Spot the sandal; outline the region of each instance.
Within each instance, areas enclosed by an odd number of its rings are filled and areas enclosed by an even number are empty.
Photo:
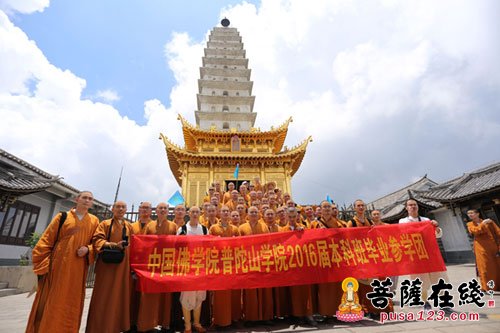
[[[195,331],[199,333],[204,333],[208,331],[200,324],[195,324],[191,327],[193,327]]]
[[[188,330],[184,330],[184,333],[192,333],[192,330],[190,329]]]

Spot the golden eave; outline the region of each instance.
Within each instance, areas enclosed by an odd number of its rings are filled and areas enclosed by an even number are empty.
[[[271,130],[262,132],[258,131],[241,131],[237,132],[212,130],[203,130],[194,126],[179,114],[177,118],[181,121],[186,149],[189,151],[194,152],[198,151],[197,143],[199,139],[220,139],[224,138],[228,140],[231,137],[236,134],[243,140],[253,139],[260,140],[273,140],[273,153],[277,153],[281,151],[287,134],[289,124],[293,121],[292,116],[281,125],[276,128],[271,128]]]
[[[291,149],[287,149],[278,153],[270,155],[260,155],[241,153],[221,154],[223,153],[197,153],[184,149],[170,141],[167,137],[160,133],[160,139],[162,139],[165,145],[166,152],[170,167],[179,185],[182,185],[182,167],[184,162],[203,162],[203,164],[219,161],[226,161],[231,165],[235,165],[237,161],[240,164],[246,161],[258,160],[264,162],[275,162],[282,163],[286,162],[290,163],[292,177],[299,168],[305,154],[308,143],[312,141],[312,137],[310,136],[298,145]]]

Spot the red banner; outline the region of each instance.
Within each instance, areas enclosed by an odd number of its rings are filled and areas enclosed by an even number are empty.
[[[416,222],[398,225],[386,225],[374,227],[323,229],[274,233],[240,237],[225,238],[210,236],[133,236],[131,243],[131,265],[139,278],[138,288],[142,291],[148,293],[193,290],[218,290],[283,286],[340,281],[349,276],[359,279],[442,271],[446,269],[436,241],[434,227],[429,223]]]

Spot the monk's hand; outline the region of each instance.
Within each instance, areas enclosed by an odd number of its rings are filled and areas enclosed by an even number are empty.
[[[87,246],[84,246],[80,247],[77,251],[77,253],[78,257],[82,257],[86,256],[89,252],[89,250]]]
[[[431,224],[436,227],[440,226],[439,225],[439,223],[435,220],[431,220]]]
[[[124,244],[122,243],[126,242],[122,240],[122,241],[116,243],[116,247],[120,249],[121,250],[125,249],[124,248]]]
[[[488,218],[489,219],[485,219],[484,218],[483,223],[488,224],[486,223],[491,223],[492,221],[492,220]]]

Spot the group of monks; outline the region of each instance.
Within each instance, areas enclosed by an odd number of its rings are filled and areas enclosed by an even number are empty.
[[[365,204],[361,199],[354,202],[355,215],[348,221],[339,220],[337,206],[325,200],[316,208],[297,205],[287,193],[283,193],[272,183],[262,185],[257,178],[253,183],[243,183],[237,191],[233,183],[229,183],[227,191],[222,190],[220,183],[216,182],[208,189],[202,208],[194,206],[187,210],[184,205],[175,205],[173,217],[169,219],[169,205],[163,202],[156,206],[157,220],[151,220],[152,206],[150,202],[141,202],[138,221],[131,223],[124,218],[128,206],[122,201],[115,202],[112,208],[113,218],[99,222],[96,217],[88,213],[94,197],[90,191],[81,192],[75,200],[77,206],[68,212],[63,224],[61,214],[56,215],[33,250],[33,268],[38,277],[38,288],[25,332],[79,332],[85,294],[85,284],[88,267],[104,249],[118,249],[124,252],[123,262],[109,265],[98,258],[95,265],[95,281],[85,331],[91,333],[144,332],[155,331],[160,326],[162,332],[205,332],[207,326],[217,329],[236,325],[272,324],[274,319],[287,318],[307,325],[318,326],[312,314],[319,314],[328,323],[334,323],[337,310],[344,309],[341,282],[284,287],[231,290],[219,290],[210,292],[146,294],[136,291],[136,277],[130,268],[128,243],[132,235],[211,235],[223,237],[236,237],[266,233],[322,228],[349,228],[381,225],[380,212],[375,210],[367,218]],[[380,313],[393,311],[392,301],[384,310],[374,307],[366,296],[372,289],[368,280],[359,280],[359,310],[376,319]],[[414,200],[409,200],[406,206],[411,218],[413,208]],[[439,230],[437,221],[431,221]]]

